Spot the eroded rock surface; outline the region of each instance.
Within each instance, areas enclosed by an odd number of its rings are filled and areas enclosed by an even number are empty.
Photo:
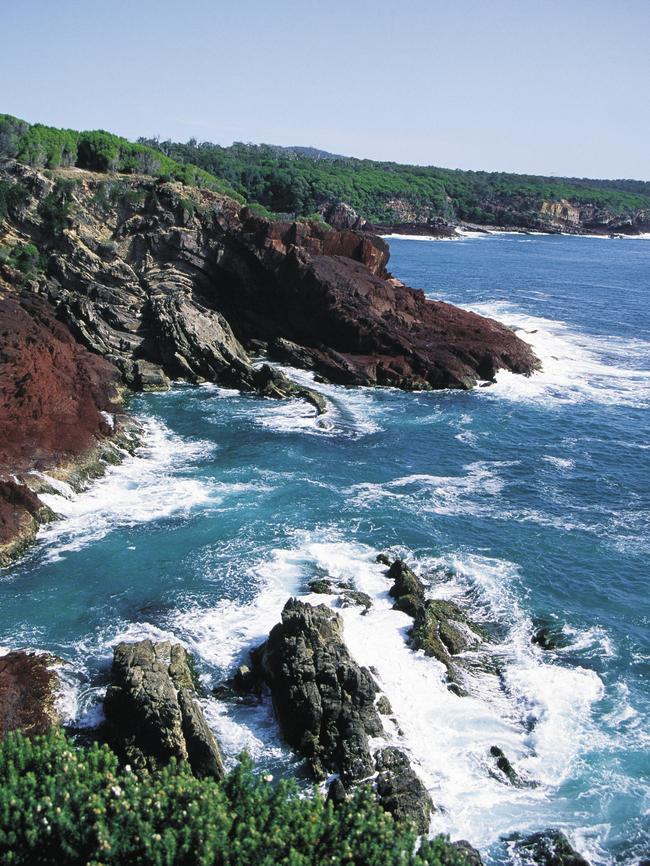
[[[429,795],[424,785],[412,768],[409,760],[405,753],[395,747],[387,747],[376,753],[376,766],[378,773],[376,784],[378,798],[383,807],[399,820],[410,820],[416,827],[419,833],[427,833],[433,808]]]
[[[224,774],[223,762],[218,745],[206,722],[196,698],[196,692],[189,657],[181,645],[145,640],[137,643],[120,643],[115,647],[110,686],[107,691],[104,703],[109,740],[127,760],[137,763],[164,763],[173,757],[182,761],[188,761],[195,775],[221,778]]]
[[[350,655],[343,640],[343,623],[339,615],[324,605],[313,606],[291,598],[283,608],[281,622],[272,629],[268,639],[255,658],[257,669],[271,690],[274,706],[284,737],[306,757],[316,778],[324,778],[329,771],[339,772],[346,783],[372,776],[375,769],[367,737],[381,735],[383,728],[375,706],[375,697],[379,690],[370,673],[357,665]]]
[[[321,780],[331,771],[339,773],[342,781],[330,788],[330,798],[335,800],[345,796],[345,786],[373,778],[378,799],[384,807],[399,819],[413,821],[420,832],[426,832],[433,807],[429,794],[403,751],[394,747],[386,747],[373,753],[369,738],[385,734],[378,712],[391,712],[390,703],[380,691],[370,672],[356,663],[345,646],[342,620],[338,614],[325,605],[314,606],[291,598],[282,612],[282,621],[273,628],[266,643],[253,653],[257,673],[269,686],[282,731],[287,741],[305,756],[316,778]]]
[[[409,637],[411,647],[435,658],[445,666],[449,680],[462,692],[459,662],[458,656],[468,650],[476,647],[486,637],[481,627],[470,619],[460,606],[449,600],[426,598],[425,586],[417,575],[401,560],[396,560],[389,566],[388,577],[394,582],[388,593],[396,600],[394,607],[413,617],[414,622]]]
[[[512,849],[517,866],[589,866],[588,861],[573,848],[564,833],[555,829],[551,829],[532,834],[515,842]]]
[[[40,204],[56,188],[52,180],[9,159],[0,164],[2,179],[20,182],[32,195],[22,212],[12,217],[11,231],[42,245],[48,268],[38,281],[61,317],[85,345],[117,364],[127,381],[136,382],[134,363],[139,359],[160,365],[166,375],[251,388],[252,367],[244,346],[252,341],[266,342],[302,366],[313,367],[333,381],[349,384],[389,384],[406,388],[467,387],[478,379],[491,379],[498,368],[529,374],[538,365],[529,346],[503,325],[444,303],[426,300],[423,293],[406,287],[387,272],[388,246],[381,238],[351,229],[331,230],[315,222],[286,223],[263,220],[234,200],[204,189],[193,189],[140,177],[111,178],[77,170],[60,175],[74,184],[66,229],[49,232]]]
[[[53,725],[60,721],[55,705],[56,693],[59,680],[54,668],[55,660],[50,654],[16,650],[0,656],[0,738],[10,731],[17,730],[29,735],[44,734]]]
[[[107,420],[115,412],[119,373],[109,362],[93,354],[76,340],[66,326],[56,319],[52,306],[42,297],[28,291],[14,291],[8,281],[12,276],[11,270],[0,267],[0,565],[5,565],[33,538],[40,524],[53,516],[26,483],[22,473],[33,469],[44,470],[72,460],[115,432]]]

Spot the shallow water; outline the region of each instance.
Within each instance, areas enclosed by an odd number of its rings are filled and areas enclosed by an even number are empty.
[[[131,405],[147,430],[144,448],[79,497],[63,492],[47,502],[66,518],[43,531],[38,544],[21,563],[0,573],[1,645],[45,647],[68,661],[65,713],[83,724],[95,723],[113,643],[122,638],[174,636],[196,653],[207,686],[223,678],[274,625],[289,594],[307,595],[307,581],[318,574],[347,577],[376,599],[370,614],[344,608],[347,641],[358,662],[374,666],[397,719],[386,723],[386,739],[406,747],[438,806],[431,829],[471,840],[495,863],[503,858],[502,833],[558,825],[593,863],[631,863],[650,854],[648,730],[650,643],[648,636],[650,327],[650,245],[647,241],[503,235],[444,243],[393,239],[391,269],[405,282],[519,328],[544,362],[544,371],[528,379],[503,373],[490,388],[430,394],[323,386],[333,410],[321,419],[302,401],[275,403],[208,386],[137,397]],[[440,664],[410,651],[404,641],[408,617],[391,609],[387,579],[373,560],[379,551],[400,555],[434,579],[433,594],[457,600],[493,629],[503,674],[475,673],[471,697],[460,699],[446,690]],[[205,710],[231,762],[243,747],[272,772],[293,772],[299,764],[282,743],[268,702],[258,708],[236,707],[206,697]],[[532,788],[512,788],[491,776],[490,745],[500,745]],[[567,647],[547,653],[529,642],[537,616],[558,621]]]

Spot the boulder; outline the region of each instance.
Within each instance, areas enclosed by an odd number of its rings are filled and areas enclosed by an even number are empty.
[[[480,852],[475,848],[466,840],[459,840],[452,843],[452,846],[458,850],[466,862],[467,866],[484,866]]]
[[[0,738],[10,731],[18,730],[29,735],[43,734],[60,721],[55,702],[59,678],[53,668],[56,661],[50,654],[19,650],[14,650],[0,657]]]
[[[343,640],[343,623],[340,616],[324,605],[314,606],[291,598],[283,609],[280,623],[273,628],[266,643],[255,653],[254,660],[260,674],[270,688],[276,713],[285,739],[303,754],[316,778],[321,780],[331,771],[338,772],[345,784],[371,776],[375,768],[367,738],[382,733],[382,725],[374,703],[378,688],[368,670],[359,666],[351,657]]]
[[[376,787],[379,803],[400,821],[411,820],[421,835],[427,833],[433,808],[430,796],[423,784],[412,768],[408,758],[400,749],[389,747],[376,752],[376,768],[378,772]]]
[[[589,866],[589,862],[573,848],[564,834],[556,829],[550,829],[535,833],[514,842],[513,851],[517,863],[523,866]]]
[[[134,387],[143,391],[160,391],[169,390],[170,386],[170,380],[165,374],[161,366],[145,360],[137,360],[134,365]]]
[[[196,689],[190,658],[182,645],[145,640],[135,643],[120,643],[115,648],[110,684],[104,702],[107,736],[112,745],[128,760],[137,764],[161,765],[173,757],[181,761],[187,761],[195,775],[221,778],[224,774],[224,767],[217,742],[208,727],[200,707],[195,699]]]

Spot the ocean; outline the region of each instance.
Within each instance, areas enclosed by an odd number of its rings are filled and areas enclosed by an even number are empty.
[[[437,806],[430,830],[470,840],[492,865],[505,861],[505,835],[558,826],[593,864],[631,864],[650,856],[649,673],[650,435],[650,244],[647,240],[498,234],[449,242],[391,239],[391,268],[396,277],[430,295],[502,320],[533,345],[544,369],[530,378],[501,373],[496,384],[468,392],[415,393],[314,384],[330,399],[331,410],[320,418],[302,401],[275,402],[208,385],[134,397],[129,406],[144,426],[143,447],[79,496],[60,484],[59,494],[43,497],[64,518],[42,530],[37,544],[18,564],[0,572],[1,646],[47,649],[64,660],[62,712],[74,725],[95,725],[115,642],[146,637],[178,639],[194,652],[207,693],[202,705],[231,766],[244,748],[275,776],[297,773],[301,764],[281,740],[268,699],[257,707],[229,703],[208,695],[266,636],[291,594],[336,605],[335,597],[309,595],[308,580],[326,575],[348,579],[374,599],[370,612],[341,607],[347,644],[356,661],[372,667],[395,712],[386,722],[386,739],[407,751]],[[432,596],[456,600],[491,631],[490,664],[473,672],[468,698],[447,691],[441,664],[409,649],[404,638],[411,621],[392,607],[385,570],[374,561],[379,552],[402,558],[432,582]],[[515,788],[495,776],[489,749],[500,746],[528,786]],[[562,645],[547,651],[530,641],[540,623],[551,624]],[[287,370],[300,381],[311,382],[309,373]]]

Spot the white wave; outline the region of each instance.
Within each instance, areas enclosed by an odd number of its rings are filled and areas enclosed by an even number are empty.
[[[319,416],[313,406],[303,400],[268,400],[256,405],[256,420],[261,426],[281,432],[300,432],[324,436],[337,436],[341,435],[357,438],[382,430],[378,422],[381,410],[375,399],[375,390],[371,388],[360,388],[350,389],[340,386],[317,382],[312,372],[284,365],[273,365],[299,384],[322,394],[328,400],[328,412]]]
[[[399,240],[432,242],[451,241],[459,240],[462,237],[469,237],[480,236],[480,233],[462,233],[456,229],[456,235],[448,237],[443,237],[427,235],[415,235],[396,233],[380,235],[381,237],[387,240]]]
[[[529,315],[506,301],[492,301],[464,306],[482,315],[497,319],[515,330],[519,337],[530,344],[542,363],[542,370],[527,377],[500,370],[496,377],[497,384],[480,392],[486,396],[534,402],[569,404],[591,402],[634,407],[650,407],[650,370],[646,368],[650,355],[650,342],[589,335],[571,329],[565,322]],[[626,366],[630,359],[645,367]]]
[[[503,490],[504,482],[498,473],[498,466],[508,465],[498,461],[490,463],[480,461],[465,466],[466,474],[459,476],[438,476],[423,474],[406,476],[382,483],[360,483],[352,486],[345,491],[351,498],[351,503],[363,508],[369,508],[392,499],[400,503],[410,511],[434,513],[444,515],[467,514],[480,514],[494,509],[494,499]]]
[[[391,702],[396,722],[385,720],[385,740],[405,748],[440,809],[435,814],[431,830],[449,832],[484,848],[495,841],[496,833],[537,828],[567,818],[548,796],[569,776],[576,758],[595,740],[590,708],[602,695],[602,683],[593,671],[562,666],[529,642],[533,626],[518,604],[519,578],[516,568],[507,562],[466,555],[449,560],[431,558],[420,563],[428,569],[446,569],[447,579],[434,585],[435,594],[462,599],[472,590],[475,617],[500,620],[508,635],[494,650],[504,670],[501,680],[492,673],[472,674],[472,697],[460,698],[448,691],[441,663],[409,649],[404,636],[412,621],[403,613],[393,610],[385,570],[375,562],[376,551],[367,546],[341,541],[328,530],[297,533],[291,547],[277,549],[251,569],[250,577],[260,588],[254,602],[245,605],[224,601],[210,609],[178,612],[173,628],[204,661],[226,673],[244,660],[248,649],[262,641],[279,618],[285,600],[305,587],[309,578],[321,574],[352,583],[373,598],[373,608],[364,616],[358,608],[338,608],[336,596],[301,594],[306,601],[332,604],[344,619],[346,644],[357,661],[374,669],[378,683]],[[212,706],[211,723],[234,745],[248,744],[266,760],[264,747],[268,734],[264,713],[245,730],[224,706]],[[500,745],[523,777],[538,781],[537,787],[515,788],[494,778],[490,746]],[[399,483],[421,483],[422,476],[410,476]],[[536,721],[532,731],[523,723],[533,715]]]
[[[567,470],[574,468],[575,464],[574,460],[567,458],[563,458],[551,455],[544,455],[542,459],[558,468],[558,469]]]
[[[120,465],[112,467],[85,492],[76,494],[66,485],[44,476],[59,492],[55,494],[41,494],[42,500],[56,513],[64,518],[42,528],[39,534],[39,541],[45,548],[47,557],[53,561],[102,538],[115,526],[130,526],[166,517],[178,512],[188,512],[197,505],[205,504],[217,494],[207,483],[180,475],[182,470],[216,447],[213,443],[198,440],[188,441],[174,435],[160,422],[153,419],[144,419],[142,423],[144,430],[143,441],[135,456],[126,458]]]

